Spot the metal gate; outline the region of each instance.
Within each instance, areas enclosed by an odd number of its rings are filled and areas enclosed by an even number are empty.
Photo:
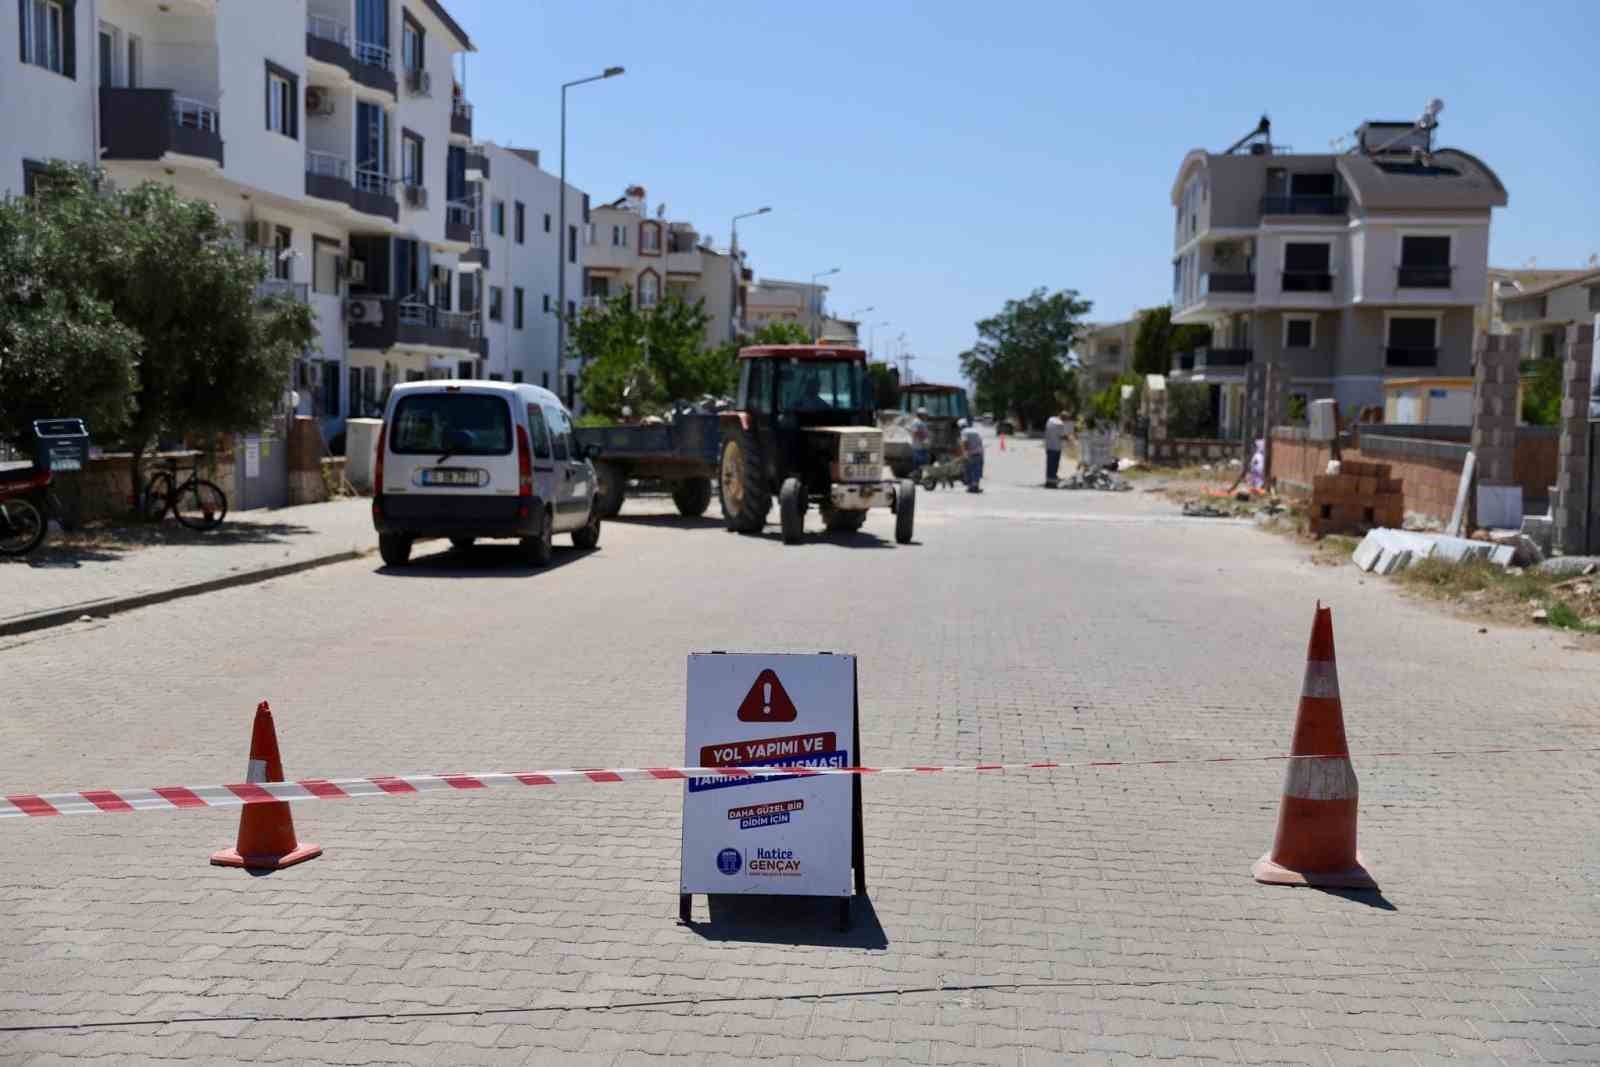
[[[230,500],[230,511],[237,511],[270,507],[282,507],[288,504],[288,484],[287,447],[278,435],[240,435],[235,438],[234,453],[235,462],[234,499]]]

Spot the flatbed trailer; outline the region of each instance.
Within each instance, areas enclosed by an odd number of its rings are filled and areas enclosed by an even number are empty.
[[[579,446],[598,445],[601,454],[593,461],[599,485],[597,503],[603,517],[613,517],[621,511],[629,482],[657,482],[669,488],[678,511],[689,518],[703,515],[713,496],[713,480],[717,474],[721,437],[716,414],[679,414],[669,422],[579,428],[574,433]]]

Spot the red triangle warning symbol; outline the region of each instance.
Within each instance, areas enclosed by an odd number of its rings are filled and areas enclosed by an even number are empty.
[[[760,673],[738,710],[738,720],[744,722],[793,722],[797,717],[796,709],[775,672],[769,668]]]

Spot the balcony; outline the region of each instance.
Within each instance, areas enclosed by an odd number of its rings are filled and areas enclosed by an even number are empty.
[[[103,159],[110,161],[159,161],[171,155],[207,160],[221,167],[224,157],[218,109],[198,101],[178,96],[171,89],[136,89],[102,88],[100,94]]]
[[[458,96],[453,101],[451,119],[451,134],[470,139],[472,135],[473,123],[473,106]]]
[[[446,240],[451,243],[474,245],[477,213],[475,205],[469,202],[453,201],[447,205],[445,226]]]
[[[698,275],[702,273],[702,258],[697,248],[691,248],[683,251],[675,251],[669,250],[666,256],[666,269],[669,274],[689,274]]]
[[[464,177],[466,181],[473,182],[487,181],[490,177],[490,164],[487,154],[480,150],[470,150],[465,153],[464,160]]]
[[[1253,294],[1255,290],[1255,275],[1251,273],[1232,273],[1210,272],[1202,276],[1202,296],[1214,293],[1227,294]]]
[[[257,284],[255,291],[257,299],[280,298],[303,304],[309,302],[309,283],[297,283],[284,279],[268,278]]]
[[[391,54],[387,47],[357,40],[353,49],[355,64],[351,72],[355,80],[360,84],[398,97],[398,81],[393,69]]]
[[[359,169],[355,171],[355,179],[350,202],[352,207],[359,212],[385,217],[392,221],[398,221],[399,206],[395,196],[395,180],[375,170]]]
[[[1452,284],[1453,267],[1445,266],[1412,266],[1402,265],[1397,268],[1397,288],[1450,289]]]
[[[306,172],[305,191],[307,196],[337,202],[348,205],[353,204],[353,189],[349,161],[343,157],[329,153],[308,150],[306,157]]]
[[[351,46],[352,39],[348,27],[333,19],[318,15],[308,15],[307,24],[306,55],[308,59],[338,68],[353,77],[358,65]]]
[[[1253,350],[1246,348],[1202,348],[1194,350],[1194,370],[1222,367],[1245,367],[1253,361]]]
[[[1262,215],[1298,215],[1343,216],[1348,212],[1348,196],[1278,195],[1262,197],[1261,209]]]
[[[412,301],[381,300],[381,314],[376,322],[352,322],[349,328],[351,349],[389,350],[397,345],[451,350],[474,356],[480,351],[478,322],[476,313],[442,311],[430,305]]]
[[[1438,347],[1399,347],[1391,346],[1386,348],[1386,365],[1390,367],[1414,368],[1425,367],[1435,367],[1438,362]]]
[[[1282,276],[1282,291],[1287,293],[1292,292],[1302,293],[1331,292],[1332,286],[1332,275],[1324,272],[1292,271],[1283,271]]]

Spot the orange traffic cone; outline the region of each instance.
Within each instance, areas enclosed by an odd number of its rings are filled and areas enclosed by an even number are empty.
[[[1318,603],[1309,645],[1306,672],[1291,748],[1291,756],[1289,760],[1274,843],[1271,851],[1253,866],[1253,876],[1261,883],[1339,888],[1375,889],[1376,885],[1357,848],[1358,783],[1349,756],[1338,686],[1331,611]]]
[[[243,807],[236,847],[213,853],[211,864],[257,870],[276,870],[319,856],[322,852],[321,846],[314,844],[301,845],[297,842],[289,803],[282,801],[249,803]],[[263,700],[258,706],[254,721],[246,779],[247,783],[282,782],[284,777],[269,704]]]

